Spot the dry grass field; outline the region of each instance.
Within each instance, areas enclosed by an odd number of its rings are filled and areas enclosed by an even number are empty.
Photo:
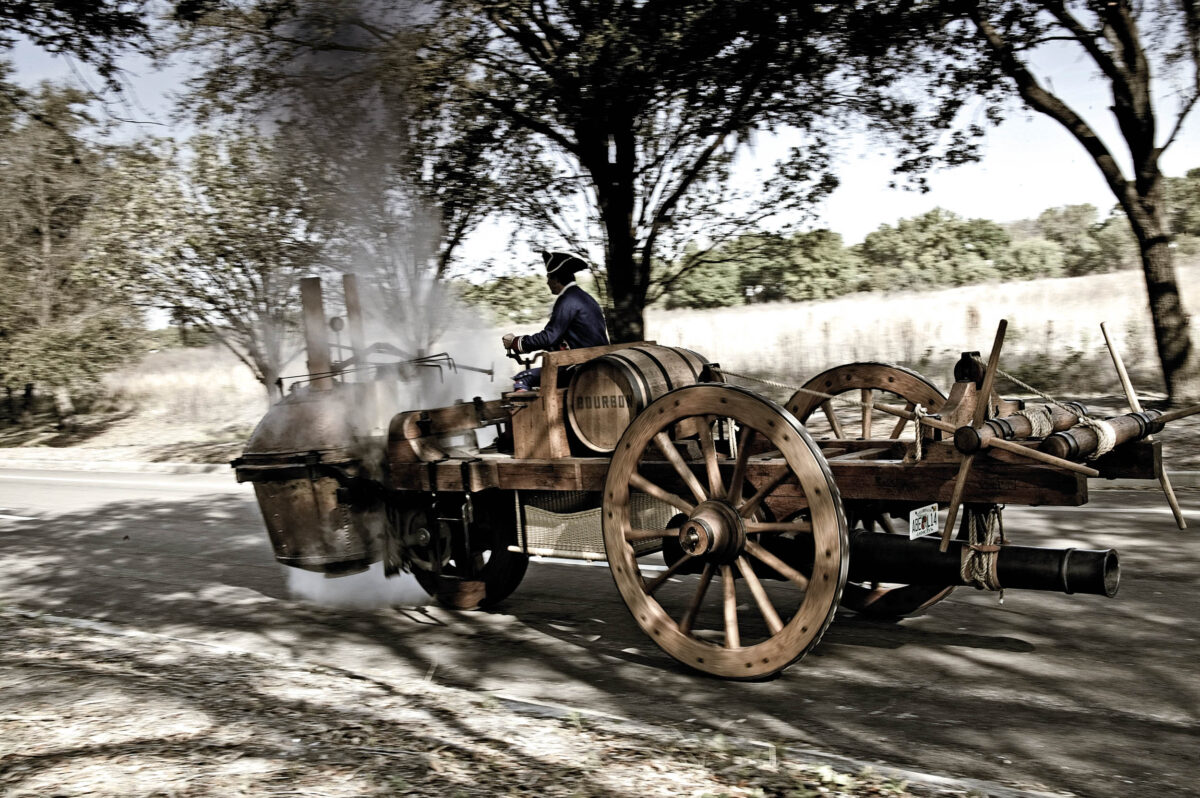
[[[1001,368],[1046,391],[1081,391],[1083,385],[1100,394],[1120,391],[1099,326],[1106,322],[1140,391],[1162,391],[1143,277],[1139,271],[1094,276],[975,286],[937,291],[855,295],[824,302],[761,305],[703,311],[652,311],[648,317],[648,336],[662,344],[692,347],[731,371],[772,376],[784,382],[802,381],[829,367],[849,362],[878,360],[908,366],[946,387],[952,380],[952,367],[962,351],[977,350],[988,355],[999,319],[1009,320]],[[1200,305],[1200,264],[1178,270],[1185,306],[1194,312]]]
[[[1045,391],[1071,397],[1113,395],[1120,392],[1098,325],[1104,320],[1116,338],[1139,390],[1152,399],[1161,389],[1142,275],[1138,271],[1095,276],[976,286],[938,291],[856,295],[823,302],[770,304],[701,311],[650,311],[647,316],[647,337],[663,344],[692,348],[731,371],[768,377],[790,384],[799,383],[829,367],[853,361],[876,360],[912,367],[947,389],[952,367],[963,350],[989,351],[998,319],[1010,321],[1001,367]],[[105,382],[107,412],[84,422],[86,434],[69,437],[51,431],[18,439],[5,435],[2,445],[77,446],[152,459],[197,459],[220,463],[234,456],[267,406],[266,394],[244,365],[222,348],[170,349],[154,352],[135,365],[110,375]],[[495,369],[495,380],[467,372],[439,374],[432,371],[419,384],[403,388],[396,400],[422,406],[440,406],[477,395],[492,396],[508,388],[508,377],[520,368],[503,357],[497,329],[458,324],[439,345],[460,363]],[[1186,308],[1200,308],[1200,263],[1178,270]],[[780,400],[791,392],[763,388],[763,392]],[[289,372],[303,371],[303,356],[294,359]]]

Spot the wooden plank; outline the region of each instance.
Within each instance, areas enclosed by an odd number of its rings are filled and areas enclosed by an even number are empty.
[[[830,462],[836,461],[855,460],[871,460],[884,459],[893,452],[891,447],[884,447],[880,448],[865,448],[836,455],[825,455]]]
[[[489,488],[529,490],[569,490],[602,491],[609,461],[605,457],[584,458],[575,457],[556,459],[491,458],[475,461],[453,459],[436,463],[393,464],[391,488],[402,490],[483,490]],[[964,502],[1059,506],[1079,506],[1087,502],[1087,480],[1083,476],[1026,461],[1010,463],[979,456],[964,486]],[[905,464],[898,460],[835,460],[829,463],[842,498],[899,501],[949,501],[958,469],[958,461]],[[668,491],[686,495],[686,488],[668,461],[644,462],[639,472]],[[785,460],[751,461],[746,466],[746,479],[756,488],[777,478],[786,465]],[[794,479],[785,479],[771,494],[771,500],[802,506],[805,499]],[[719,465],[725,480],[732,474],[733,463],[723,462]],[[692,465],[697,477],[705,477],[703,461]]]
[[[512,417],[512,427],[515,457],[523,460],[548,458],[550,454],[550,447],[546,429],[546,420],[543,397],[539,397],[524,407],[514,410]]]
[[[1135,479],[1158,480],[1163,473],[1162,458],[1162,442],[1157,440],[1144,440],[1123,444],[1111,452],[1089,463],[1101,472],[1100,477],[1106,479]]]
[[[481,403],[479,407],[469,402],[434,409],[409,411],[395,415],[389,425],[389,439],[413,439],[431,435],[444,436],[479,428],[489,424],[507,420],[511,413],[511,406],[500,399]]]

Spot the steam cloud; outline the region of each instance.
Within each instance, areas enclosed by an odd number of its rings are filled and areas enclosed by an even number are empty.
[[[329,41],[337,46],[308,48],[285,66],[273,107],[264,108],[264,120],[286,141],[289,151],[309,165],[322,216],[331,232],[324,258],[339,271],[357,274],[367,343],[386,343],[417,357],[447,352],[458,364],[489,368],[498,357],[502,360],[495,379],[472,371],[419,367],[402,369],[401,380],[373,380],[368,371],[350,375],[346,379],[370,381],[356,427],[377,439],[386,435],[390,418],[403,411],[441,407],[478,397],[493,398],[506,388],[512,369],[504,367],[497,334],[459,303],[442,279],[448,252],[443,220],[431,199],[430,168],[421,149],[422,134],[414,124],[413,68],[403,51],[375,51],[360,22],[366,18],[399,30],[421,15],[419,7],[353,0],[335,5],[302,2],[284,27],[296,41]],[[293,595],[326,605],[363,608],[427,603],[429,598],[410,574],[387,579],[378,563],[364,573],[334,578],[289,568],[288,583]],[[330,315],[340,313],[341,282],[325,279],[325,305]],[[486,445],[495,433],[481,429],[474,441],[469,435],[459,445]],[[334,342],[349,344],[344,333]]]

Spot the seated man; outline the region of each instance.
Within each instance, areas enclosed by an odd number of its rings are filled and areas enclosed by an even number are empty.
[[[541,332],[527,336],[504,335],[502,340],[505,348],[522,354],[536,351],[584,348],[609,344],[603,311],[596,300],[574,282],[574,274],[589,267],[584,259],[572,253],[559,251],[542,252],[546,270],[548,288],[556,297],[549,322]],[[514,390],[526,390],[539,386],[541,369],[537,368],[521,372],[514,377]]]

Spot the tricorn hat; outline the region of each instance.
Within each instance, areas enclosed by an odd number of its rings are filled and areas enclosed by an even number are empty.
[[[589,269],[588,262],[582,257],[574,253],[563,251],[543,251],[542,255],[544,260],[547,276],[554,275],[561,277]]]

